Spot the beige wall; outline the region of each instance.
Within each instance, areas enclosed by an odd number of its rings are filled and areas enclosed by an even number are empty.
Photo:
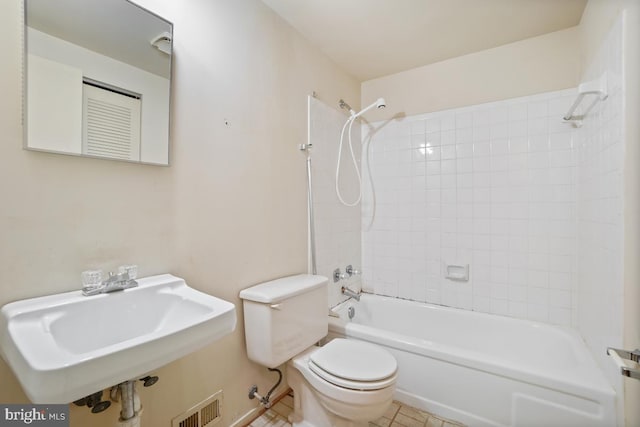
[[[590,0],[583,14],[580,26],[583,56],[582,64],[589,64],[601,41],[619,14],[625,12],[624,52],[625,92],[625,184],[624,195],[625,201],[624,214],[625,230],[624,253],[624,346],[628,349],[640,348],[640,262],[640,230],[637,222],[640,217],[640,174],[639,170],[640,160],[640,148],[638,144],[640,137],[640,87],[639,83],[640,69],[640,3],[636,0]],[[640,381],[629,379],[625,379],[625,426],[640,426]]]
[[[297,144],[306,141],[306,96],[313,91],[333,106],[339,98],[359,100],[359,84],[321,54],[258,0],[190,0],[186,1],[144,0],[139,3],[175,23],[175,80],[172,117],[172,165],[167,168],[70,157],[26,151],[21,148],[21,36],[19,0],[0,3],[0,32],[4,47],[0,78],[1,179],[0,250],[0,305],[16,299],[78,289],[80,271],[89,267],[111,269],[125,262],[139,263],[141,276],[169,272],[185,277],[191,286],[238,304],[238,330],[220,341],[157,371],[161,381],[151,389],[141,389],[145,426],[167,426],[171,418],[220,389],[224,389],[224,426],[246,413],[257,404],[247,398],[247,389],[256,382],[264,394],[278,377],[246,359],[239,291],[257,282],[306,270],[306,205],[304,156],[297,150]],[[28,401],[7,365],[0,360],[0,403]],[[114,426],[118,409],[114,406],[102,415],[89,415],[86,409],[72,408],[72,426]]]
[[[175,23],[176,72],[173,168],[176,174],[177,236],[179,263],[177,272],[201,289],[241,305],[237,296],[240,290],[261,281],[307,271],[307,238],[305,157],[297,145],[307,142],[307,96],[315,91],[321,100],[336,105],[339,98],[359,99],[359,83],[338,68],[260,1],[248,0],[190,0],[188,6],[182,2],[166,1],[166,16]],[[261,393],[266,393],[277,378],[275,374],[246,360],[241,310],[238,331],[225,341],[182,361],[185,367],[197,362],[201,369],[172,369],[172,375],[183,374],[184,379],[176,378],[175,384],[188,390],[195,383],[206,380],[197,393],[185,394],[172,409],[161,407],[176,397],[170,389],[165,390],[165,399],[155,399],[165,419],[178,408],[184,408],[215,390],[224,388],[226,424],[256,404],[245,397],[249,386],[257,382]],[[148,0],[149,5],[160,2]]]
[[[385,97],[388,107],[384,110],[367,113],[367,119],[371,121],[380,120],[401,113],[411,115],[506,99],[572,87],[577,84],[580,60],[578,45],[578,27],[568,29],[486,50],[364,82],[362,86],[362,105],[367,105],[379,97]]]

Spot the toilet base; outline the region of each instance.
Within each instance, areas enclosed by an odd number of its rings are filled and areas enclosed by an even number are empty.
[[[294,427],[368,427],[368,423],[382,416],[391,404],[393,397],[393,387],[377,393],[377,398],[371,402],[359,402],[353,401],[350,405],[321,393],[310,385],[299,370],[295,367],[296,363],[306,359],[304,353],[302,358],[290,361],[287,365],[287,380],[294,393],[294,410],[288,419]],[[350,417],[346,418],[337,414]]]
[[[298,372],[294,372],[288,371],[289,384],[293,391],[294,395],[294,412],[288,417],[293,427],[368,427],[368,421],[354,421],[345,419],[332,413],[322,406],[314,392],[308,388],[308,385],[304,384],[304,380]],[[299,378],[290,378],[293,377],[299,376]]]

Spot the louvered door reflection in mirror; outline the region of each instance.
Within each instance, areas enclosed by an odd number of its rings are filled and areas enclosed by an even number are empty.
[[[127,0],[24,0],[25,20],[25,88],[24,119],[25,149],[161,165],[169,164],[169,123],[172,50],[172,24]]]

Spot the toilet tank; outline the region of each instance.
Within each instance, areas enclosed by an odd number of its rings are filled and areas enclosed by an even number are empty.
[[[259,284],[241,291],[239,296],[243,301],[245,333],[246,345],[249,359],[266,367],[275,368],[326,336],[328,332],[328,279],[322,276],[303,274],[282,278]]]

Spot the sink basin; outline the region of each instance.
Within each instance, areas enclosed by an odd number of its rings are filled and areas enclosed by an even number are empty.
[[[6,304],[0,311],[0,353],[16,375],[27,395],[33,403],[67,403],[124,381],[138,378],[168,363],[205,346],[232,332],[236,325],[235,306],[231,303],[190,288],[183,279],[166,274],[138,279],[139,286],[122,291],[87,297],[76,291],[24,300]]]

